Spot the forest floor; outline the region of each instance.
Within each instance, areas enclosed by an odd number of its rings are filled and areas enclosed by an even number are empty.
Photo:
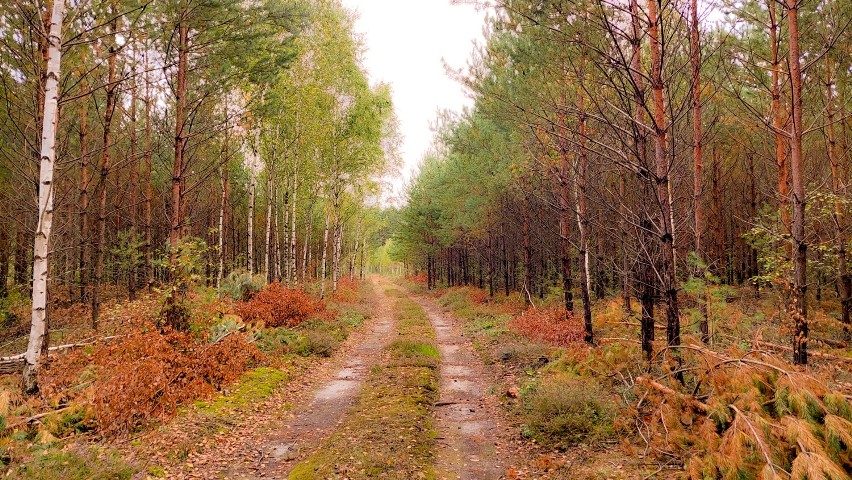
[[[124,354],[92,345],[57,355],[59,367],[50,367],[41,401],[21,399],[13,375],[0,376],[0,413],[4,422],[0,451],[7,478],[63,479],[160,478],[191,479],[239,478],[342,479],[604,479],[671,478],[684,476],[689,455],[704,459],[715,454],[714,441],[728,442],[727,436],[701,430],[712,420],[675,392],[662,398],[639,379],[644,374],[665,382],[666,370],[639,365],[636,342],[628,339],[635,328],[614,300],[596,303],[595,314],[601,344],[593,348],[570,338],[560,346],[540,330],[552,324],[550,300],[540,298],[538,307],[527,310],[520,295],[489,297],[484,290],[465,286],[428,292],[419,281],[372,276],[366,283],[346,285],[321,317],[292,328],[266,329],[245,333],[261,345],[265,355],[260,363],[227,364],[234,372],[218,393],[188,392],[195,399],[177,404],[130,405],[131,412],[146,407],[161,414],[142,418],[117,434],[106,434],[97,423],[103,404],[129,402],[119,392],[98,401],[92,378],[114,372],[98,369],[103,356]],[[775,320],[761,312],[770,306],[740,301],[734,307],[723,300],[715,304],[719,336],[744,339],[700,352],[702,362],[715,355],[738,370],[723,377],[705,377],[716,391],[697,397],[708,403],[727,390],[736,390],[723,400],[737,413],[737,398],[766,402],[743,389],[757,378],[774,383],[785,377],[760,377],[747,369],[756,365],[730,359],[745,344],[775,346]],[[787,401],[796,414],[796,392],[820,396],[822,406],[852,398],[847,347],[831,350],[832,361],[813,366],[805,379],[776,357],[763,357],[791,381],[773,387],[777,406]],[[116,303],[106,309],[100,335],[121,336],[140,329],[139,317],[156,316],[157,299],[144,298],[128,304]],[[192,299],[198,311],[231,323],[233,305],[222,305],[203,292]],[[66,341],[88,341],[93,333],[62,319],[62,334]],[[160,354],[144,348],[129,367],[131,376],[143,376],[146,357]],[[52,408],[57,412],[23,425],[19,420]],[[830,453],[835,462],[845,466],[848,447]],[[811,375],[840,392],[839,397],[810,382]],[[829,428],[820,416],[812,428]],[[852,414],[841,408],[832,420]],[[223,350],[220,356],[235,356],[238,350]],[[736,418],[721,428],[737,429]],[[241,351],[252,347],[239,343],[232,346]],[[828,326],[818,335],[835,335]],[[222,344],[217,339],[200,350]],[[572,333],[570,324],[557,328]]]

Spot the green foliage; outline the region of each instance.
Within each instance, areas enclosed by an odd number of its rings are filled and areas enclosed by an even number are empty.
[[[169,270],[171,285],[166,294],[158,320],[158,325],[161,329],[165,327],[185,332],[190,330],[190,323],[191,309],[185,298],[186,293],[192,285],[203,278],[203,259],[208,250],[207,244],[201,239],[193,237],[184,237],[178,243],[175,249],[167,249],[165,256],[158,260],[159,264]]]
[[[228,392],[208,401],[196,402],[196,408],[203,413],[213,416],[220,415],[232,415],[235,410],[254,407],[267,398],[279,387],[289,381],[289,375],[284,371],[270,367],[258,367],[243,374],[237,384],[230,388]]]
[[[129,480],[139,469],[122,461],[116,453],[103,453],[99,454],[94,451],[68,450],[53,448],[47,448],[40,451],[34,451],[31,459],[19,468],[10,469],[7,473],[7,478],[19,479],[45,480]]]
[[[230,272],[222,281],[220,288],[221,294],[226,296],[236,301],[238,300],[245,301],[250,300],[253,295],[263,289],[266,282],[263,275],[258,275],[252,276],[246,271],[241,269]]]
[[[143,264],[143,249],[145,242],[143,235],[134,231],[133,229],[119,231],[116,244],[110,251],[121,271],[128,275]]]
[[[562,448],[568,447],[581,442],[606,440],[615,434],[613,426],[616,417],[617,406],[603,387],[594,380],[563,375],[548,376],[525,390],[522,397],[529,434],[544,444]]]

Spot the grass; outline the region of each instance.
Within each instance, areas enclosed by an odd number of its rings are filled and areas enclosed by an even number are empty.
[[[538,443],[559,448],[566,448],[585,441],[598,441],[610,439],[615,435],[614,424],[618,406],[603,386],[593,379],[576,377],[562,374],[548,376],[525,389],[523,395],[526,423],[524,429],[526,435],[536,439]]]
[[[207,415],[216,416],[230,414],[235,410],[258,404],[268,397],[280,386],[289,380],[289,375],[284,371],[270,367],[259,367],[245,373],[235,386],[231,388],[229,393],[221,395],[213,399],[205,401],[198,401],[195,405],[199,412]]]
[[[439,356],[434,341],[434,333],[422,308],[399,292],[391,294],[398,299],[395,304],[398,338],[384,349],[381,363],[371,371],[357,404],[341,428],[331,435],[313,455],[295,466],[289,477],[292,480],[329,479],[359,479],[382,478],[394,479],[437,478],[432,465],[432,458],[436,434],[433,427],[431,407],[437,398],[438,379],[436,369]]]
[[[40,446],[35,448],[28,461],[17,468],[9,469],[5,478],[18,479],[45,480],[120,480],[132,478],[139,470],[135,467],[126,463],[115,453],[100,453],[92,449],[73,449],[69,450],[59,449],[52,446]]]

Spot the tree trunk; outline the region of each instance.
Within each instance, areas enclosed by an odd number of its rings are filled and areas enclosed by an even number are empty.
[[[310,237],[313,225],[313,219],[312,204],[308,211],[308,224],[305,230],[305,239],[303,247],[302,259],[301,280],[303,287],[307,287],[307,269],[309,262],[309,251]]]
[[[117,28],[117,21],[115,18],[110,24],[110,42],[108,64],[108,79],[106,89],[106,100],[103,124],[103,142],[100,172],[97,225],[98,235],[96,245],[95,285],[92,292],[91,305],[91,323],[93,330],[98,328],[100,309],[100,295],[103,282],[105,246],[106,242],[106,222],[107,178],[111,168],[111,126],[116,104],[116,92],[117,88],[116,75],[116,68],[117,48],[115,40]],[[115,16],[115,6],[111,4],[110,9],[111,14]]]
[[[584,340],[590,344],[594,343],[590,294],[591,287],[589,273],[588,231],[589,223],[587,201],[587,186],[586,179],[588,159],[586,148],[586,116],[582,92],[578,91],[577,103],[579,115],[578,122],[579,144],[579,153],[577,159],[577,216],[578,230],[580,237],[580,252],[581,295],[583,303],[584,325]]]
[[[225,254],[224,250],[225,228],[225,214],[227,197],[226,196],[226,187],[228,171],[226,163],[219,166],[220,180],[220,185],[222,190],[220,202],[218,225],[218,267],[216,285],[217,291],[221,296],[221,285],[224,275],[225,261],[224,263]]]
[[[321,268],[320,291],[320,297],[322,300],[325,296],[325,287],[327,258],[328,244],[328,239],[331,219],[329,213],[326,213],[325,225],[323,237],[322,250],[322,263]]]
[[[247,268],[250,276],[254,276],[254,250],[253,239],[254,215],[256,196],[256,189],[257,177],[256,173],[257,163],[257,147],[252,147],[251,156],[249,192],[249,199],[247,223]]]
[[[180,18],[178,28],[178,64],[177,76],[174,89],[175,93],[175,127],[174,158],[171,183],[171,217],[169,237],[170,255],[170,266],[173,271],[177,268],[177,251],[179,242],[182,236],[183,222],[183,191],[185,179],[185,161],[184,157],[187,139],[186,124],[187,87],[188,65],[188,20],[189,12],[186,8],[180,12]]]
[[[64,0],[53,1],[48,38],[47,67],[44,91],[44,113],[42,117],[42,124],[39,183],[39,206],[34,245],[34,255],[32,281],[32,310],[31,327],[25,361],[22,386],[25,393],[32,394],[38,391],[37,375],[42,359],[46,354],[47,341],[48,285],[50,242],[53,215],[54,185],[53,179],[56,157],[56,136],[58,121],[58,107],[61,49],[62,24],[65,7]]]
[[[136,115],[138,96],[136,76],[138,69],[135,61],[137,52],[134,48],[131,54],[133,58],[132,67],[132,82],[130,86],[131,92],[129,123],[129,157],[130,179],[129,185],[130,221],[130,236],[132,249],[136,250],[137,228],[137,213],[138,209],[137,200],[138,171],[137,156],[137,115]],[[135,300],[137,287],[137,265],[135,259],[136,252],[129,252],[127,277],[128,297],[129,302]]]
[[[806,200],[805,196],[802,142],[803,128],[802,75],[800,63],[800,55],[798,21],[799,0],[786,0],[788,15],[789,57],[789,67],[792,98],[791,149],[790,165],[792,184],[793,213],[791,233],[794,272],[793,285],[794,302],[792,306],[794,321],[793,346],[793,363],[804,365],[808,364],[807,344],[809,329],[807,314],[807,246],[805,236],[805,214]]]
[[[267,204],[265,232],[264,257],[264,275],[267,281],[271,283],[274,279],[274,275],[270,267],[271,243],[271,234],[274,197],[272,190],[272,176],[270,171],[266,171],[268,176],[266,190]]]
[[[843,337],[847,342],[850,338],[850,309],[852,309],[852,278],[847,269],[847,262],[845,230],[844,209],[840,199],[844,194],[840,168],[840,160],[837,150],[837,144],[835,127],[834,92],[834,83],[831,76],[832,74],[830,66],[826,85],[827,97],[826,114],[828,150],[833,192],[835,196],[833,215],[835,245],[837,256],[837,282],[841,311],[841,321],[844,330]]]
[[[153,198],[152,175],[152,157],[153,153],[152,144],[151,107],[151,99],[150,88],[151,82],[149,76],[148,48],[146,44],[145,53],[145,125],[145,140],[146,144],[145,151],[145,233],[144,258],[147,281],[146,282],[149,292],[153,289],[154,279],[154,270],[152,250],[153,249],[152,236],[152,202]]]
[[[296,218],[298,179],[298,163],[294,164],[293,188],[290,217],[290,237],[288,253],[289,270],[292,277],[291,281],[293,287],[297,286],[297,263],[296,259],[297,253]]]
[[[785,232],[789,232],[791,227],[789,207],[790,196],[789,191],[789,173],[787,167],[787,147],[784,132],[784,110],[781,103],[781,82],[780,77],[782,69],[778,35],[781,29],[777,15],[777,0],[768,0],[767,4],[770,17],[770,43],[772,67],[771,77],[772,87],[772,93],[771,112],[773,120],[773,125],[775,145],[775,159],[778,172],[778,191],[782,226]],[[788,254],[791,254],[789,247],[786,247]]]
[[[693,198],[694,220],[694,252],[700,264],[704,262],[702,239],[702,235],[704,227],[703,210],[703,199],[702,128],[701,81],[700,67],[701,57],[697,0],[690,0],[690,43],[692,75],[692,106],[693,138]],[[702,293],[698,300],[701,317],[698,325],[703,343],[709,343],[709,325],[706,295]],[[703,266],[698,269],[699,275],[703,276]]]
[[[89,195],[90,177],[89,166],[87,112],[88,98],[84,97],[81,104],[79,137],[80,147],[79,211],[79,256],[78,261],[79,283],[79,302],[85,302],[89,277],[88,272],[89,265],[88,250],[88,240],[89,232],[88,217]],[[86,89],[88,85],[84,82],[82,88]]]
[[[665,121],[665,113],[662,72],[662,55],[660,33],[661,12],[657,10],[657,0],[648,0],[650,49],[652,72],[650,77],[652,90],[654,121],[654,150],[656,170],[656,183],[657,201],[660,211],[658,232],[660,236],[663,260],[660,276],[667,307],[667,341],[669,346],[676,346],[680,344],[680,325],[677,292],[677,280],[675,276],[675,259],[673,214],[671,206],[669,168],[666,152],[666,143],[667,127]]]

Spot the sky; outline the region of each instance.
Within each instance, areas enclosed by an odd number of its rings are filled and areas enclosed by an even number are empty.
[[[474,39],[481,44],[485,13],[470,5],[452,5],[449,0],[343,0],[343,4],[358,15],[354,30],[361,36],[366,50],[362,61],[372,83],[384,82],[391,85],[395,110],[399,120],[402,139],[401,155],[404,162],[402,175],[393,179],[394,194],[399,194],[405,182],[415,174],[420,161],[431,145],[433,135],[430,126],[440,109],[460,111],[472,102],[466,95],[463,87],[447,75],[444,62],[453,68],[464,67],[474,48]]]

